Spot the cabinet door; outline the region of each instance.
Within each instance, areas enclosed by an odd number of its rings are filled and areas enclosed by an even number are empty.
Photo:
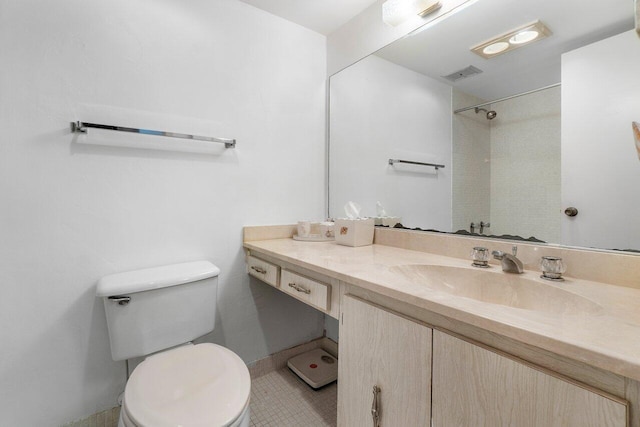
[[[344,427],[373,426],[372,410],[374,385],[379,387],[378,406],[380,417],[379,427],[390,427],[405,426],[410,427],[429,426],[430,420],[432,329],[350,296],[344,296],[343,301],[343,317],[340,328],[338,399],[338,425]]]
[[[433,332],[433,394],[432,413],[434,427],[469,426],[516,426],[520,427],[535,426],[623,427],[627,425],[627,403],[612,396],[578,385],[480,347],[438,331]]]

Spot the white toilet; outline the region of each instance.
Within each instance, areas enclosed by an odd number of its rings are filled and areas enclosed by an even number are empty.
[[[190,341],[213,330],[215,321],[218,268],[206,260],[104,276],[98,283],[96,295],[104,300],[113,360],[123,360],[143,356],[149,356],[134,369],[126,385],[119,423],[119,427],[249,427],[250,376],[246,365],[235,353],[219,345],[208,343],[192,345]]]

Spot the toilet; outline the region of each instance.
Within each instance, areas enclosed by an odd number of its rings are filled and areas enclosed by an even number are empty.
[[[192,340],[212,331],[215,325],[216,304],[219,269],[208,261],[197,261],[104,276],[98,283],[96,295],[104,300],[112,357],[116,361],[140,357],[146,357],[132,372],[126,384],[118,427],[248,427],[250,419],[249,402],[251,383],[247,367],[239,356],[222,346],[210,343],[192,344]]]

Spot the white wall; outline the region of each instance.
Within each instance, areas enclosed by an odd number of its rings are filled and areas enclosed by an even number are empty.
[[[640,210],[640,162],[636,151],[631,125],[632,121],[640,121],[640,37],[632,30],[562,55],[562,207],[575,206],[580,213],[574,218],[564,217],[562,224],[562,244],[621,249],[639,248],[640,224],[637,220],[637,214]]]
[[[331,77],[330,100],[330,215],[343,218],[345,203],[351,200],[361,205],[365,216],[376,215],[376,202],[381,201],[389,215],[401,216],[403,225],[411,227],[422,227],[451,230],[451,87],[375,56],[369,57]],[[432,167],[403,165],[389,166],[389,158],[444,164],[446,168],[436,171]]]
[[[77,0],[55,2],[0,0],[0,136],[0,261],[0,342],[0,410],[3,426],[56,426],[112,406],[125,381],[124,362],[111,362],[103,306],[94,296],[96,281],[105,274],[177,262],[208,258],[221,268],[216,331],[207,339],[228,346],[248,362],[322,334],[323,316],[272,288],[247,279],[241,243],[241,227],[246,224],[287,223],[302,218],[320,218],[323,212],[326,38],[235,0],[203,1],[117,1]],[[237,148],[216,156],[76,145],[69,130],[69,121],[82,118],[83,104],[91,104],[96,115],[114,108],[141,110],[166,119],[166,131],[189,122],[173,116],[207,121],[218,136],[238,138]]]

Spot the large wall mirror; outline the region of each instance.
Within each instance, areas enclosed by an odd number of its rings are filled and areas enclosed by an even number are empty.
[[[379,201],[389,216],[399,216],[404,227],[454,232],[460,230],[485,235],[515,235],[563,245],[632,251],[640,249],[640,142],[635,142],[631,123],[640,121],[640,38],[634,29],[634,5],[630,0],[616,0],[590,5],[581,0],[474,0],[437,23],[427,25],[330,77],[329,216],[343,217],[343,206],[350,200],[362,205],[364,216],[376,216],[376,205]],[[488,59],[473,53],[469,48],[539,19],[551,32],[550,36]],[[415,163],[390,162],[391,158]]]

